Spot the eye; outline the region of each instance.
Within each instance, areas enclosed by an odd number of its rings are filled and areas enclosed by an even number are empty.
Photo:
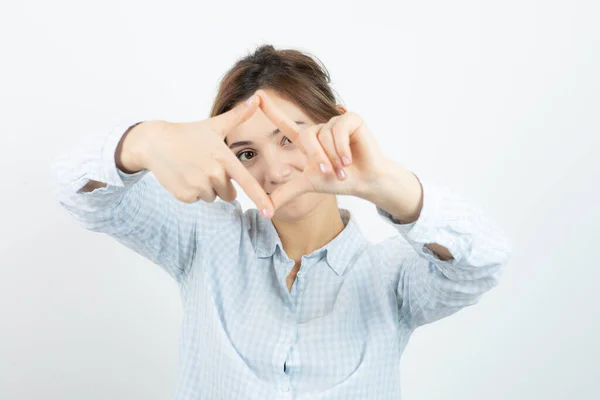
[[[284,136],[282,140],[282,142],[285,142],[282,144],[286,144],[285,141],[287,140],[289,143],[290,144],[294,143],[286,136]]]
[[[250,161],[255,156],[255,152],[250,150],[246,150],[241,152],[236,155],[239,160],[242,161]]]

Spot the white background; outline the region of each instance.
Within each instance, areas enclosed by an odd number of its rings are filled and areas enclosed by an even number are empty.
[[[404,399],[597,399],[600,349],[598,244],[600,163],[597,155],[600,133],[600,10],[598,1],[364,1],[241,2],[123,1],[38,1],[1,3],[0,10],[0,190],[0,399],[169,399],[175,391],[178,333],[182,312],[177,286],[161,269],[111,239],[79,228],[53,198],[48,171],[52,157],[91,130],[109,129],[122,120],[161,119],[184,122],[207,117],[220,78],[235,61],[264,42],[314,53],[328,68],[343,104],[363,117],[388,155],[425,178],[451,187],[481,204],[509,235],[516,248],[500,284],[476,306],[416,331],[402,359],[402,378]],[[367,236],[375,242],[394,233],[369,203],[343,197],[341,205],[352,208]]]

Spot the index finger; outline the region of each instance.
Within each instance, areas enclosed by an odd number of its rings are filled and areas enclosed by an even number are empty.
[[[228,111],[226,112],[211,118],[211,127],[219,133],[224,140],[229,133],[229,132],[239,125],[251,118],[258,108],[258,104],[260,101],[260,97],[253,95],[244,102],[237,105]]]
[[[270,197],[269,196],[255,178],[249,172],[235,155],[228,150],[221,156],[219,156],[222,166],[229,177],[238,183],[243,190],[255,204],[263,216],[268,218],[272,216],[274,211],[274,207]]]
[[[258,90],[256,93],[260,99],[260,104],[259,106],[265,115],[290,139],[296,144],[301,146],[299,138],[301,130],[298,125],[281,110],[270,98],[264,90]]]

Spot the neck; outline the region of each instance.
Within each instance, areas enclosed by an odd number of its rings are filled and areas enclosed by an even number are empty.
[[[344,224],[340,215],[336,198],[333,194],[319,204],[315,209],[301,218],[293,221],[273,219],[273,224],[277,231],[286,254],[298,263],[303,255],[309,254],[315,250],[320,248],[336,237],[344,228]]]

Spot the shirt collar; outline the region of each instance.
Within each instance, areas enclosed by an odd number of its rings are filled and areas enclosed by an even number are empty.
[[[345,226],[343,230],[333,239],[325,245],[311,253],[312,255],[326,253],[326,260],[328,264],[338,275],[342,275],[356,255],[360,253],[368,243],[352,213],[348,209],[339,208],[340,215]],[[282,248],[283,250],[281,241],[271,220],[263,217],[258,213],[258,210],[252,209],[257,224],[256,241],[256,252],[259,257],[272,257],[278,246],[281,252]]]

